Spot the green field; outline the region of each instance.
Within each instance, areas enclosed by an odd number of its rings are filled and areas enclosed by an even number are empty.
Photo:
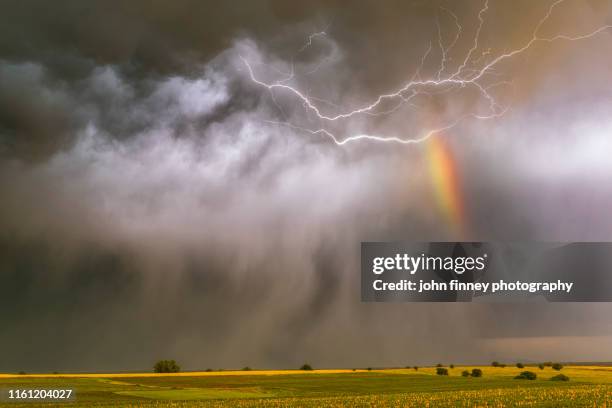
[[[612,406],[612,366],[568,366],[560,371],[571,379],[567,382],[550,381],[550,378],[560,373],[548,367],[541,371],[538,367],[528,366],[523,370],[513,367],[480,367],[483,371],[482,378],[462,377],[461,372],[474,367],[456,367],[449,370],[449,376],[437,376],[434,368],[371,370],[317,370],[310,372],[288,371],[215,372],[211,373],[150,374],[42,375],[0,375],[0,388],[4,394],[0,406],[15,407],[53,406],[80,407],[235,407],[280,407],[303,406],[307,407],[370,406],[396,407],[415,406],[458,406],[471,407],[530,406],[571,407],[582,406],[597,407]],[[77,397],[69,402],[6,402],[6,390],[11,388],[28,389],[74,389]],[[539,377],[535,380],[515,380],[515,376],[522,370],[534,371]]]

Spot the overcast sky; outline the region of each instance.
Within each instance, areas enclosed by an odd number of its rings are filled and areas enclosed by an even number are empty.
[[[329,135],[341,140],[364,134],[385,138],[416,139],[437,128],[455,124],[439,135],[456,162],[470,240],[507,241],[608,241],[612,239],[612,163],[608,157],[612,147],[612,29],[579,41],[542,41],[488,69],[478,85],[431,86],[419,88],[422,94],[386,100],[374,110],[333,121],[323,119],[367,106],[381,95],[398,91],[407,81],[448,78],[470,57],[458,78],[471,79],[494,58],[527,45],[552,1],[489,2],[476,45],[481,1],[337,1],[291,2],[279,0],[231,2],[183,1],[0,1],[0,371],[146,370],[159,358],[175,358],[186,369],[250,367],[296,367],[307,361],[316,367],[397,366],[443,362],[486,362],[492,359],[612,360],[612,351],[599,345],[612,334],[610,304],[371,304],[359,302],[359,242],[459,240],[437,204],[425,142],[408,144],[362,139],[337,146]],[[556,7],[537,33],[542,38],[577,37],[612,23],[610,2],[567,0]],[[288,85],[315,104],[320,115],[289,89],[268,90],[265,84]]]

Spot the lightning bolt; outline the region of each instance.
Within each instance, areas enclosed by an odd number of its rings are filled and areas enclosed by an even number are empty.
[[[476,63],[492,53],[488,48],[475,62],[471,56],[479,49],[481,32],[486,21],[485,16],[489,8],[489,0],[486,0],[477,15],[478,22],[472,44],[461,63],[453,73],[445,76],[448,60],[448,54],[460,38],[463,28],[455,14],[448,9],[440,9],[453,18],[456,28],[455,37],[448,46],[444,46],[439,20],[436,20],[438,31],[438,46],[441,52],[441,61],[437,72],[432,78],[421,79],[421,71],[432,50],[431,42],[420,63],[411,79],[398,89],[391,92],[379,95],[370,103],[355,109],[332,115],[324,113],[319,103],[338,108],[337,105],[319,98],[311,97],[297,88],[286,83],[294,76],[293,69],[287,78],[271,83],[258,79],[252,66],[246,58],[239,56],[246,67],[250,81],[270,92],[275,103],[274,92],[279,90],[286,91],[299,100],[305,109],[314,114],[319,121],[331,123],[364,114],[376,116],[391,114],[416,97],[421,95],[430,96],[434,94],[431,90],[438,88],[445,92],[456,89],[472,87],[488,102],[489,110],[488,114],[478,114],[474,113],[463,115],[446,124],[424,131],[422,135],[409,138],[363,134],[357,134],[340,137],[324,127],[313,129],[286,122],[266,121],[270,123],[280,125],[314,135],[322,135],[331,139],[336,145],[341,146],[355,141],[364,140],[405,144],[417,144],[423,142],[436,134],[453,128],[466,119],[486,120],[499,117],[505,114],[511,106],[501,106],[490,92],[492,88],[503,85],[513,85],[508,81],[501,81],[485,87],[484,78],[495,75],[495,68],[503,62],[525,52],[538,43],[551,43],[557,41],[577,41],[591,38],[612,28],[612,25],[605,25],[587,33],[573,36],[565,34],[558,34],[552,37],[544,37],[540,35],[541,29],[551,17],[557,7],[566,0],[557,0],[550,5],[546,13],[538,22],[533,31],[530,39],[520,47],[498,55],[477,69],[467,67]],[[297,52],[301,52],[313,44],[313,38],[327,35],[324,30],[310,35],[304,46]],[[382,104],[395,99],[399,100],[393,108],[383,111],[378,111]]]
[[[310,34],[306,42],[298,51],[298,53],[300,53],[304,51],[308,48],[313,45],[313,39],[320,37],[326,36],[328,34],[324,31],[320,31],[322,32],[318,32]]]

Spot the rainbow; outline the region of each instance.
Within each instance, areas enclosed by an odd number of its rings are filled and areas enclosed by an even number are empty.
[[[465,239],[467,236],[467,222],[461,185],[461,179],[459,170],[456,161],[448,144],[438,135],[434,135],[427,140],[426,147],[426,160],[432,180],[433,192],[436,198],[437,205],[455,236],[459,239]]]

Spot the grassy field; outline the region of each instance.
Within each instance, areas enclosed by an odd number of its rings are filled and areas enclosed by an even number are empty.
[[[52,406],[81,407],[283,407],[301,406],[308,407],[371,406],[394,407],[419,406],[499,407],[506,406],[601,407],[612,406],[612,366],[567,366],[560,371],[571,379],[567,382],[551,381],[550,378],[560,373],[547,366],[544,370],[531,366],[521,369],[513,367],[476,367],[483,370],[482,378],[462,377],[460,372],[474,368],[461,366],[449,370],[449,376],[437,376],[434,368],[371,370],[259,371],[234,371],[163,374],[136,373],[125,374],[18,375],[0,374],[1,406],[14,407]],[[70,402],[7,402],[7,389],[75,389],[76,397]],[[524,370],[534,371],[539,377],[535,380],[515,380],[515,375]]]

